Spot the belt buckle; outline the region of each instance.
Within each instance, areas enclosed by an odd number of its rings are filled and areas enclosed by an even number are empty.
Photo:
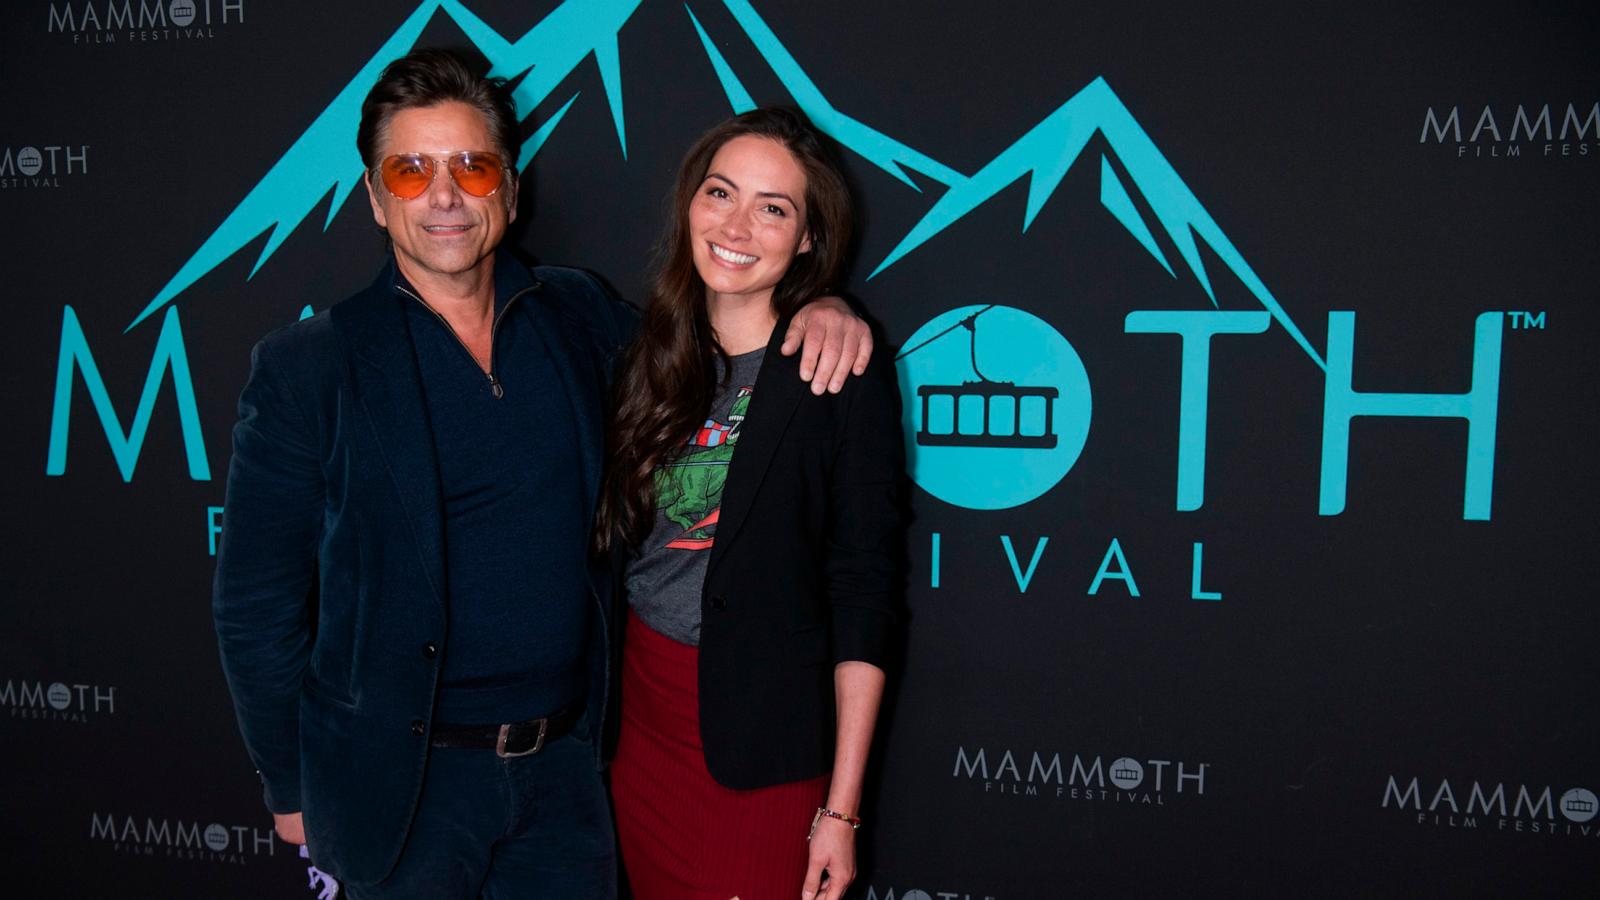
[[[514,724],[501,724],[499,728],[495,751],[500,758],[516,758],[538,753],[543,747],[548,727],[548,718],[537,719],[539,728],[538,735],[532,747],[522,751],[507,751],[506,747],[510,730]]]

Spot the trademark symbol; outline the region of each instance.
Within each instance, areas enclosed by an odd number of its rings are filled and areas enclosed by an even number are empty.
[[[1512,311],[1507,313],[1512,330],[1545,330],[1546,316],[1544,311],[1535,312],[1529,311]]]

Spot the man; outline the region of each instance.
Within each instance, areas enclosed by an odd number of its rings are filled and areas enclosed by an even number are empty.
[[[240,725],[281,837],[308,845],[316,864],[344,881],[352,897],[605,897],[615,894],[614,838],[597,766],[615,678],[611,579],[585,553],[601,465],[603,410],[612,358],[634,327],[633,313],[576,269],[526,268],[497,249],[516,213],[516,117],[508,94],[447,53],[417,50],[388,67],[364,102],[358,137],[374,218],[389,234],[394,256],[371,287],[321,314],[271,334],[256,346],[235,432],[214,601],[219,644]],[[871,352],[865,326],[829,299],[806,309],[784,352],[806,345],[814,392],[837,384]]]

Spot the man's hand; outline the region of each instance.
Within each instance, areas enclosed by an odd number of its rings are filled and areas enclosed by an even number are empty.
[[[801,893],[802,900],[841,900],[855,876],[855,830],[849,823],[825,816],[818,821],[809,844],[809,862]],[[825,881],[822,877],[824,868],[828,874]]]
[[[288,843],[298,845],[305,845],[305,839],[302,816],[300,812],[284,814],[274,814],[274,826],[279,837]]]
[[[813,394],[820,395],[825,391],[838,394],[849,374],[862,375],[874,348],[870,328],[840,298],[829,296],[808,303],[794,315],[780,350],[785,357],[802,350],[800,373],[802,379],[810,382]]]

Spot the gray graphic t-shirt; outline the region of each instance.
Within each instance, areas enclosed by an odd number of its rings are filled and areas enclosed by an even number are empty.
[[[701,621],[701,597],[710,550],[714,543],[729,463],[737,445],[765,348],[731,358],[731,377],[722,380],[722,365],[718,361],[719,389],[713,399],[710,414],[676,459],[656,472],[657,511],[654,527],[625,575],[630,605],[645,623],[658,632],[683,643],[698,646]]]

